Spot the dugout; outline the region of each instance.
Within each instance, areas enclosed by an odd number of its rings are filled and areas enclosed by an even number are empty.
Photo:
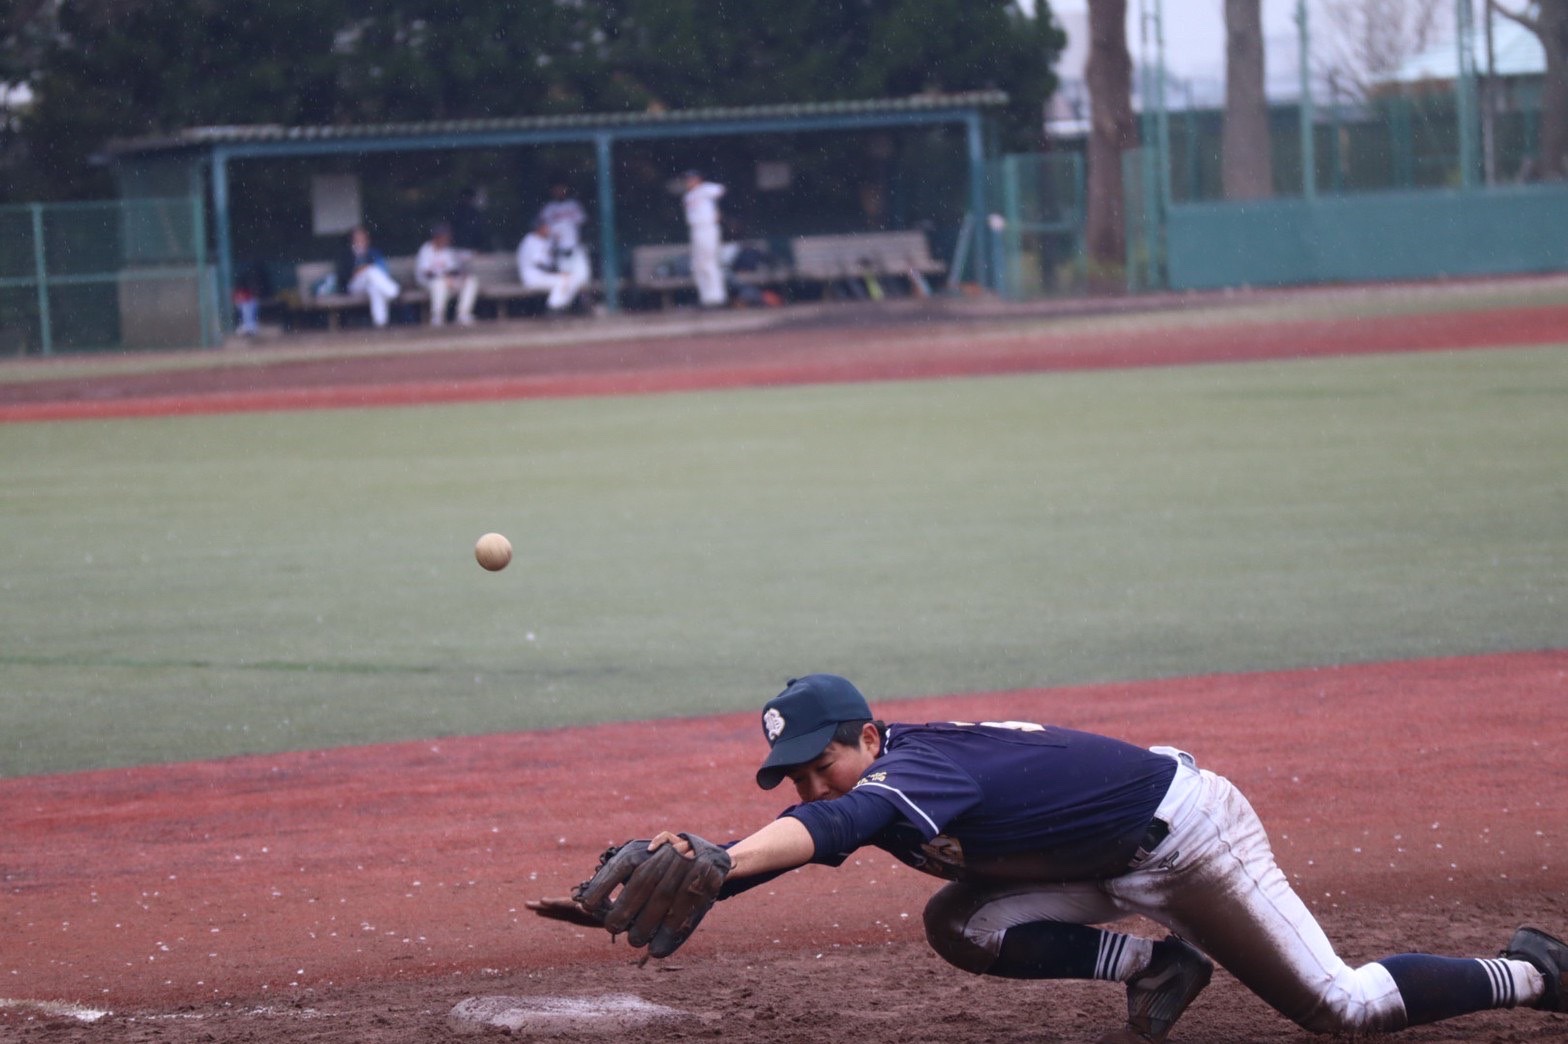
[[[210,223],[220,315],[228,316],[227,293],[236,273],[233,188],[236,165],[285,161],[323,164],[394,154],[454,153],[471,150],[576,148],[590,153],[594,192],[583,201],[595,207],[596,258],[607,308],[615,312],[621,305],[623,237],[618,217],[617,150],[639,143],[738,137],[781,141],[833,132],[886,135],[932,128],[956,129],[960,143],[953,158],[964,182],[962,207],[970,216],[985,213],[986,111],[1005,105],[1008,95],[998,90],[871,100],[702,109],[329,126],[234,125],[189,128],[171,135],[114,142],[108,148],[121,196],[128,199],[190,195],[204,199]],[[985,221],[969,221],[974,240],[965,243],[978,281],[987,283],[989,251]]]

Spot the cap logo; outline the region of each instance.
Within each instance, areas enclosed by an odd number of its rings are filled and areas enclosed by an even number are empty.
[[[770,708],[764,712],[762,721],[766,737],[770,745],[775,743],[786,727],[786,723],[782,714],[775,708]]]

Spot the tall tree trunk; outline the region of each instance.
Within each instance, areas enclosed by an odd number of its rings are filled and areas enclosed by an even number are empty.
[[[1568,176],[1568,0],[1540,0],[1537,33],[1543,45],[1546,61],[1541,100],[1539,150],[1540,175],[1545,179],[1560,180]]]
[[[1226,0],[1226,101],[1222,139],[1222,181],[1225,198],[1234,200],[1264,198],[1273,194],[1271,149],[1266,95],[1261,15],[1261,0]]]
[[[1089,0],[1089,55],[1085,78],[1090,96],[1091,126],[1087,157],[1088,171],[1085,247],[1089,259],[1099,270],[1125,266],[1126,239],[1122,153],[1137,144],[1136,129],[1131,104],[1131,60],[1126,41],[1126,0]]]

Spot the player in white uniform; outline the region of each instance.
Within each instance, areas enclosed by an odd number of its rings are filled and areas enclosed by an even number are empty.
[[[372,244],[369,231],[363,226],[357,226],[351,231],[349,247],[339,263],[339,281],[347,293],[364,295],[368,299],[373,325],[378,328],[387,326],[390,318],[390,303],[398,297],[401,291],[399,285],[390,275],[384,256]]]
[[[519,278],[524,286],[548,291],[547,308],[551,314],[561,314],[572,305],[587,279],[587,264],[561,266],[550,224],[542,212],[535,220],[535,226],[520,242],[517,254]]]
[[[689,228],[691,248],[691,268],[701,304],[706,307],[717,307],[726,304],[727,294],[720,260],[721,234],[718,201],[726,193],[723,185],[706,181],[698,171],[685,172],[683,203],[685,218]]]
[[[537,218],[548,226],[553,252],[553,265],[557,272],[568,277],[572,288],[566,299],[568,305],[591,279],[591,262],[589,253],[581,238],[581,231],[588,218],[584,209],[572,195],[565,181],[557,180],[551,185],[551,200],[542,207]]]
[[[443,223],[433,227],[430,239],[422,245],[416,257],[415,280],[429,292],[431,300],[430,325],[438,326],[444,325],[448,305],[453,295],[457,295],[456,318],[460,325],[471,325],[474,320],[473,314],[479,288],[477,277],[468,270],[469,253],[452,248],[452,231],[450,225]]]

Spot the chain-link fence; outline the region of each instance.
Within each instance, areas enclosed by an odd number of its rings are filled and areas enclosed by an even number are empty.
[[[996,288],[1007,298],[1019,299],[1077,292],[1084,284],[1082,238],[1085,192],[1083,157],[1075,153],[1005,155],[991,162],[988,176],[994,252],[994,276]]]
[[[219,321],[212,270],[206,253],[203,215],[199,199],[169,198],[77,203],[0,206],[0,355],[42,355],[78,351],[206,346],[218,343]]]
[[[1355,105],[1337,101],[1315,107],[1311,124],[1313,184],[1320,195],[1388,190],[1455,188],[1463,183],[1459,119],[1451,93],[1388,96]],[[1219,109],[1174,109],[1168,114],[1170,196],[1177,202],[1216,201],[1224,198],[1221,162],[1224,115]],[[1514,108],[1492,115],[1488,122],[1486,164],[1494,184],[1527,183],[1536,175],[1540,112],[1535,107],[1523,107],[1516,99]],[[1274,193],[1280,196],[1302,195],[1304,158],[1298,107],[1291,104],[1271,107],[1269,118]]]

